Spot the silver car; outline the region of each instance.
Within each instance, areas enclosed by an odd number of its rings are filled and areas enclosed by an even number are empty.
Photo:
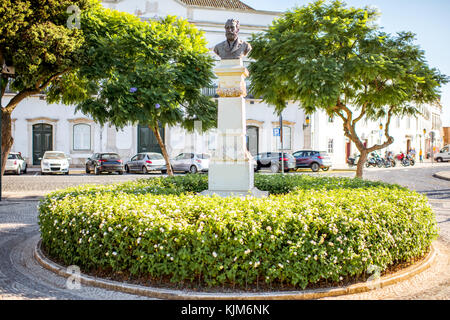
[[[22,173],[27,173],[27,164],[25,160],[23,158],[20,153],[12,152],[8,155],[8,157],[5,168],[5,172],[13,172],[18,175]]]
[[[173,171],[177,171],[188,172],[194,174],[198,172],[208,172],[209,168],[210,155],[206,154],[188,153],[181,153],[172,160],[171,159],[171,163]]]
[[[162,174],[165,174],[167,171],[166,163],[164,158],[162,154],[158,153],[139,153],[131,158],[131,160],[126,163],[125,167],[126,173],[134,172],[138,172],[146,174],[152,171],[161,171]]]

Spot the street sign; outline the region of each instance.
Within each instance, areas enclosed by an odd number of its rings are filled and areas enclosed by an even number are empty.
[[[273,136],[276,137],[280,137],[280,128],[274,128],[273,131]]]

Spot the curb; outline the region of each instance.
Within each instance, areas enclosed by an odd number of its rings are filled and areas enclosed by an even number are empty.
[[[368,282],[359,283],[340,288],[330,288],[299,291],[256,293],[225,293],[221,294],[213,293],[202,293],[186,290],[176,290],[147,287],[123,283],[115,281],[101,279],[89,276],[83,274],[75,276],[65,268],[51,261],[42,253],[41,246],[41,240],[39,240],[34,250],[34,257],[41,266],[48,270],[66,278],[73,277],[77,277],[81,284],[131,294],[149,297],[158,299],[179,300],[307,300],[346,295],[366,292],[389,286],[407,280],[428,269],[436,262],[436,249],[431,244],[431,250],[425,259],[416,265],[411,266],[392,275],[387,276]]]
[[[444,180],[450,181],[450,172],[440,172],[433,174],[433,177]],[[447,174],[448,176],[444,175]]]

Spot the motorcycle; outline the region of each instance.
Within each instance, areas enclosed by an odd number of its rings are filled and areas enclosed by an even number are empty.
[[[399,157],[399,159],[404,167],[413,166],[415,165],[415,160],[413,159],[411,155],[407,154],[408,155],[404,155],[402,152]]]
[[[358,156],[352,157],[354,158],[350,157],[347,160],[347,164],[348,164],[350,168],[354,166],[357,166],[358,160],[359,162],[360,155],[356,155]]]
[[[384,160],[376,153],[375,152],[371,153],[371,156],[366,163],[366,167],[368,168],[372,166],[375,167],[382,168],[384,164]]]
[[[392,156],[387,156],[387,157],[383,159],[384,163],[385,168],[396,167],[396,162]]]

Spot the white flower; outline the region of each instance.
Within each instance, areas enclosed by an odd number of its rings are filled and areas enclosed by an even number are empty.
[[[114,251],[112,254],[115,256],[117,255],[117,252]]]
[[[250,253],[251,251],[252,250],[248,249],[244,252],[246,255]]]
[[[212,254],[215,259],[217,257],[217,253],[215,252],[212,253]]]

